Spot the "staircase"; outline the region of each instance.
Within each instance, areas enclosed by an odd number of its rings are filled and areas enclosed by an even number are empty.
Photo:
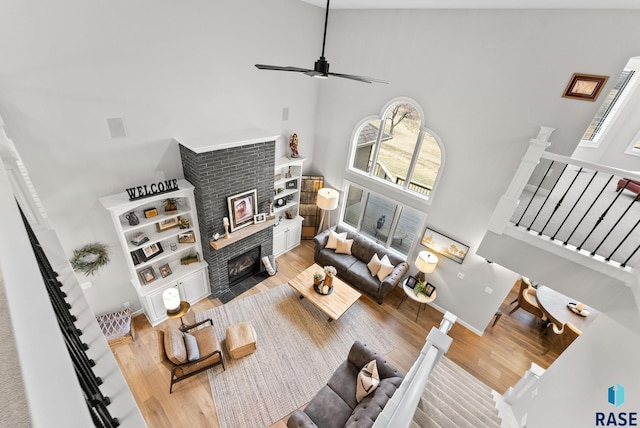
[[[492,389],[482,383],[450,360],[443,356],[433,370],[414,414],[411,427],[448,428],[460,427],[465,428],[501,428],[501,420],[496,409]]]

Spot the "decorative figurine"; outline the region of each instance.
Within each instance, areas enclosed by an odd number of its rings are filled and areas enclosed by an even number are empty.
[[[296,133],[295,133],[291,135],[289,143],[289,146],[291,150],[291,158],[297,158],[299,157],[298,148],[298,137]]]
[[[227,239],[230,237],[228,229],[229,227],[229,220],[226,216],[225,218],[224,216],[223,221],[225,235],[225,239]]]

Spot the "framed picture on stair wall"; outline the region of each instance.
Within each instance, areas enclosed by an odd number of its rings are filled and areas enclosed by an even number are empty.
[[[563,95],[563,97],[591,101],[595,101],[608,79],[608,76],[593,75],[587,74],[574,73],[567,86]]]

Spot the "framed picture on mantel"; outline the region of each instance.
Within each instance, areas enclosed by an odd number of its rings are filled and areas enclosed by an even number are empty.
[[[257,207],[257,189],[251,190],[228,197],[227,197],[230,220],[230,224],[231,232],[250,225],[254,223],[254,216],[258,214]]]

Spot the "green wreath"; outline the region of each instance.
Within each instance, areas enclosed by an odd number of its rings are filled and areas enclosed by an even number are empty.
[[[96,243],[92,243],[86,245],[79,249],[74,250],[73,256],[70,260],[72,268],[76,271],[83,272],[86,276],[93,275],[101,267],[105,265],[109,262],[109,258],[106,244]]]

